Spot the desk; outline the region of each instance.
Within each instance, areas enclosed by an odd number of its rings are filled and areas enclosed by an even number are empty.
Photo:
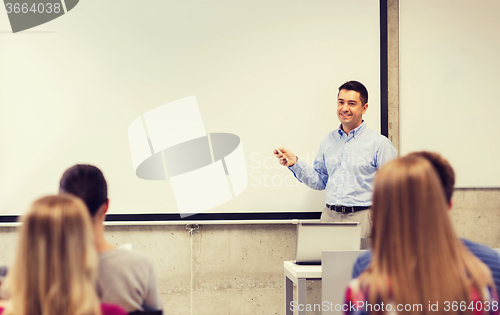
[[[293,313],[290,304],[293,300],[293,283],[296,283],[297,287],[297,305],[301,305],[305,307],[306,301],[306,280],[322,279],[322,265],[298,265],[290,261],[284,261],[285,287],[285,303],[286,315],[293,315]],[[297,313],[300,315],[306,315],[306,311],[305,308]]]

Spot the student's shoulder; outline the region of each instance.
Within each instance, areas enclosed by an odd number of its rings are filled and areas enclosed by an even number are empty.
[[[371,250],[368,250],[368,251],[361,253],[357,258],[353,266],[352,277],[355,278],[359,276],[366,268],[370,263],[371,261],[372,256],[371,254]]]
[[[496,257],[494,258],[500,257],[498,253],[496,251],[489,247],[485,245],[470,241],[470,240],[465,239],[461,239],[464,244],[474,255],[479,256],[487,256]]]
[[[99,254],[99,258],[101,262],[112,261],[119,261],[123,263],[146,264],[151,264],[151,260],[145,255],[139,252],[133,251],[126,249],[118,248],[113,250],[107,251]]]
[[[462,241],[469,251],[486,264],[492,271],[496,277],[500,277],[500,256],[498,252],[487,246],[477,243],[471,241],[466,239],[462,239]]]
[[[372,254],[371,250],[367,250],[358,255],[356,262],[370,263]]]

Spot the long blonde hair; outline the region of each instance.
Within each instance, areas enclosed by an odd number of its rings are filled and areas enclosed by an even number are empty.
[[[436,314],[428,309],[429,303],[439,302],[439,310],[443,309],[445,301],[470,301],[470,289],[475,287],[481,295],[486,284],[494,287],[490,271],[484,264],[466,249],[455,233],[447,212],[447,207],[441,183],[431,164],[426,160],[417,156],[406,156],[390,162],[380,169],[376,176],[373,195],[372,216],[373,220],[372,243],[373,255],[371,265],[358,277],[363,287],[368,288],[370,304],[394,302],[396,304],[422,304],[422,311],[417,314]],[[468,313],[459,311],[455,313]]]
[[[100,305],[94,286],[98,260],[95,248],[89,215],[83,202],[76,198],[68,195],[46,196],[35,201],[23,219],[15,262],[6,280],[11,302],[3,314],[22,315],[101,315]]]

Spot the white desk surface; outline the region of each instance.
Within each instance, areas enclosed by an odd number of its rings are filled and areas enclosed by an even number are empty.
[[[298,265],[291,261],[284,261],[285,275],[289,278],[294,282],[297,282],[298,279],[321,279],[322,275],[322,265]]]

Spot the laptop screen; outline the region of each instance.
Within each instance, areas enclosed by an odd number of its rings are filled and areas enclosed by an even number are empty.
[[[295,263],[300,264],[321,264],[322,250],[359,250],[361,242],[361,224],[357,222],[341,222],[337,223],[299,223],[297,226],[297,246]]]

